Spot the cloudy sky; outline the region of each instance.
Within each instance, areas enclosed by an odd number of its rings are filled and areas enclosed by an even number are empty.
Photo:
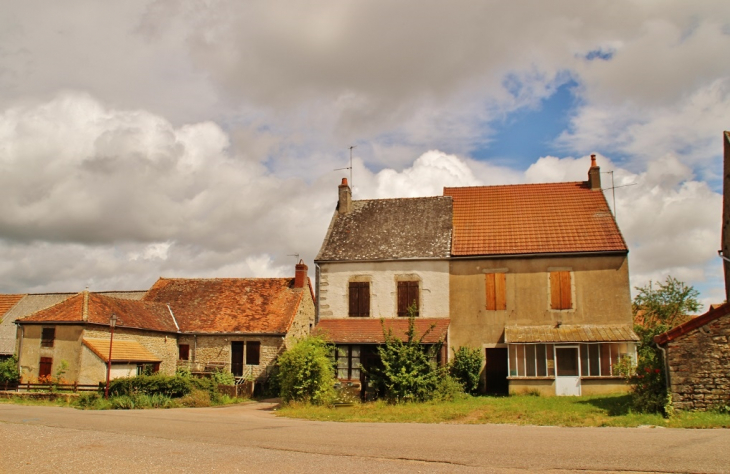
[[[159,277],[292,276],[296,253],[310,263],[319,248],[336,203],[337,187],[348,163],[349,147],[354,146],[354,198],[438,195],[444,186],[585,180],[591,153],[597,153],[602,171],[613,171],[618,222],[629,244],[632,286],[672,275],[701,289],[703,303],[723,301],[719,246],[721,215],[722,131],[730,128],[730,2],[612,1],[318,1],[24,1],[0,1],[0,292],[145,289]],[[612,175],[602,175],[607,187]]]

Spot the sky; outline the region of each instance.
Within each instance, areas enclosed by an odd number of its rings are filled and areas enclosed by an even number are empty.
[[[0,0],[0,249],[0,292],[26,292],[147,289],[158,277],[249,277],[292,276],[297,254],[312,267],[336,204],[338,183],[348,174],[349,146],[353,148],[353,199],[441,195],[443,187],[586,180],[591,154],[597,154],[605,189],[614,183],[617,220],[630,249],[629,259],[632,288],[673,276],[699,289],[704,305],[724,300],[720,257],[722,131],[730,128],[730,2],[632,1],[327,1],[33,1]]]

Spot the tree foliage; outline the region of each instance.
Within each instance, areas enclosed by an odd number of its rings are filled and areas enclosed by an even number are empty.
[[[321,337],[315,336],[309,336],[297,342],[294,346],[279,357],[278,366],[278,376],[280,387],[280,395],[284,402],[295,401],[309,402],[315,404],[330,404],[335,398],[334,387],[335,381],[333,363],[333,347]]]
[[[425,331],[421,336],[417,335],[415,325],[415,305],[409,308],[408,326],[405,341],[394,335],[392,329],[386,329],[384,320],[381,320],[385,343],[377,348],[382,363],[366,372],[373,385],[379,389],[384,397],[391,403],[400,403],[410,401],[425,401],[443,395],[438,392],[445,387],[454,387],[452,383],[445,384],[444,380],[452,381],[445,367],[438,367],[436,360],[442,345],[441,341],[435,344],[423,344],[425,337],[433,330],[434,326]]]
[[[634,409],[641,412],[661,413],[668,411],[668,395],[666,387],[667,376],[662,352],[653,341],[654,337],[689,319],[688,315],[699,311],[702,306],[697,299],[699,292],[692,287],[668,275],[663,283],[650,282],[645,286],[635,288],[638,292],[633,302],[634,322],[634,330],[640,339],[638,346],[638,360],[634,371],[625,371],[632,388],[632,404]]]
[[[0,383],[10,382],[11,383],[20,381],[20,375],[18,369],[18,360],[17,355],[13,355],[13,356],[7,359],[0,362]]]
[[[470,348],[461,346],[457,349],[453,349],[454,357],[449,368],[450,375],[457,381],[462,384],[464,391],[469,394],[474,395],[477,393],[479,378],[482,362],[482,353],[480,349],[476,348]]]

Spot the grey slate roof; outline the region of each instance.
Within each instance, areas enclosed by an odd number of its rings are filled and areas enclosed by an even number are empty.
[[[315,261],[339,261],[382,260],[412,258],[445,258],[450,255],[451,239],[452,201],[450,197],[436,197],[363,200],[352,201],[352,210],[346,214],[335,212],[323,244]]]
[[[26,294],[10,309],[4,315],[0,315],[0,355],[12,355],[16,347],[16,333],[17,329],[15,323],[16,320],[30,315],[34,313],[64,301],[78,293],[48,293],[44,294]],[[140,300],[145,295],[146,291],[112,291],[100,293],[106,296],[111,296],[124,299]]]

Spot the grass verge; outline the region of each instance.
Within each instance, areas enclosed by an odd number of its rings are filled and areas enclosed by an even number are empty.
[[[628,395],[614,395],[575,397],[542,397],[526,395],[517,395],[508,397],[466,397],[450,402],[433,402],[390,405],[383,402],[356,404],[351,407],[335,408],[298,404],[286,405],[276,412],[280,416],[323,421],[354,422],[422,423],[503,424],[584,427],[623,427],[656,426],[678,428],[730,428],[730,415],[713,412],[681,412],[670,418],[665,418],[660,415],[632,413],[630,409],[630,399]]]

